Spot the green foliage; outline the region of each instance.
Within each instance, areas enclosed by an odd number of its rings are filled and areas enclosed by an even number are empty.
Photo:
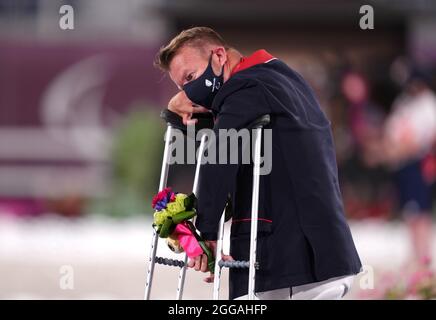
[[[147,111],[137,111],[130,114],[124,122],[119,128],[115,138],[113,152],[113,165],[115,182],[144,195],[151,195],[157,192],[157,184],[160,172],[161,161],[164,142],[164,128],[163,123],[155,112]]]
[[[164,143],[164,135],[165,127],[164,122],[160,120],[158,112],[143,107],[140,109],[137,108],[126,117],[115,131],[112,151],[111,156],[111,179],[112,185],[107,198],[97,200],[91,204],[90,210],[114,216],[127,216],[135,214],[152,213],[151,203],[152,197],[157,191],[158,187]]]

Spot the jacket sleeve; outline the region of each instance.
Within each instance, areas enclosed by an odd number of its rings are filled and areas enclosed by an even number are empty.
[[[196,222],[196,226],[205,240],[216,240],[220,219],[226,204],[228,195],[234,193],[237,182],[237,174],[241,159],[241,152],[242,146],[238,142],[238,163],[231,165],[230,158],[230,144],[229,139],[225,145],[220,142],[227,138],[227,130],[221,129],[234,129],[238,130],[244,128],[259,117],[270,112],[270,110],[267,102],[258,86],[254,85],[249,87],[242,88],[226,97],[217,116],[213,131],[215,138],[215,163],[205,163],[200,166],[197,210],[198,214]],[[221,154],[225,152],[226,157]],[[224,158],[226,163],[222,163]]]

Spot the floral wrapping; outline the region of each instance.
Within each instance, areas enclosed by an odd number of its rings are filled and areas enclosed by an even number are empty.
[[[170,249],[177,253],[185,251],[189,258],[194,258],[204,253],[208,256],[209,266],[212,272],[213,266],[213,257],[210,251],[203,241],[197,233],[190,219],[196,215],[195,206],[195,194],[188,195],[173,192],[170,188],[165,188],[156,195],[152,201],[152,207],[155,209],[153,226],[161,238],[166,238]]]

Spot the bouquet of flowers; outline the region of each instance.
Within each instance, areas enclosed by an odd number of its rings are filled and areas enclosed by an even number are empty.
[[[173,192],[170,188],[166,188],[161,191],[153,198],[152,205],[153,209],[155,209],[153,225],[160,238],[165,238],[170,249],[177,253],[185,252],[191,259],[203,254],[207,254],[209,270],[213,273],[214,269],[214,258],[212,252],[201,237],[197,232],[195,227],[190,220],[196,215],[195,202],[196,204],[196,198],[194,194],[187,195]]]

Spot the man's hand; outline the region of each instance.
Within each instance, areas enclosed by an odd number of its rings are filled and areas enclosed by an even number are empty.
[[[168,109],[173,112],[177,114],[182,117],[184,125],[191,125],[196,123],[198,121],[195,119],[191,119],[194,112],[195,113],[200,113],[209,112],[209,110],[203,107],[195,105],[189,100],[184,91],[181,91],[171,98],[168,104]]]
[[[188,267],[193,268],[197,271],[208,272],[207,257],[205,254],[203,254],[191,260],[188,263]],[[217,242],[215,241],[205,241],[206,245],[211,249],[214,256],[216,256],[216,250]],[[214,275],[215,274],[211,273],[208,277],[204,278],[204,281],[208,283],[212,283],[214,280]],[[235,260],[229,255],[226,255],[222,254],[222,260],[227,261],[231,261]]]

